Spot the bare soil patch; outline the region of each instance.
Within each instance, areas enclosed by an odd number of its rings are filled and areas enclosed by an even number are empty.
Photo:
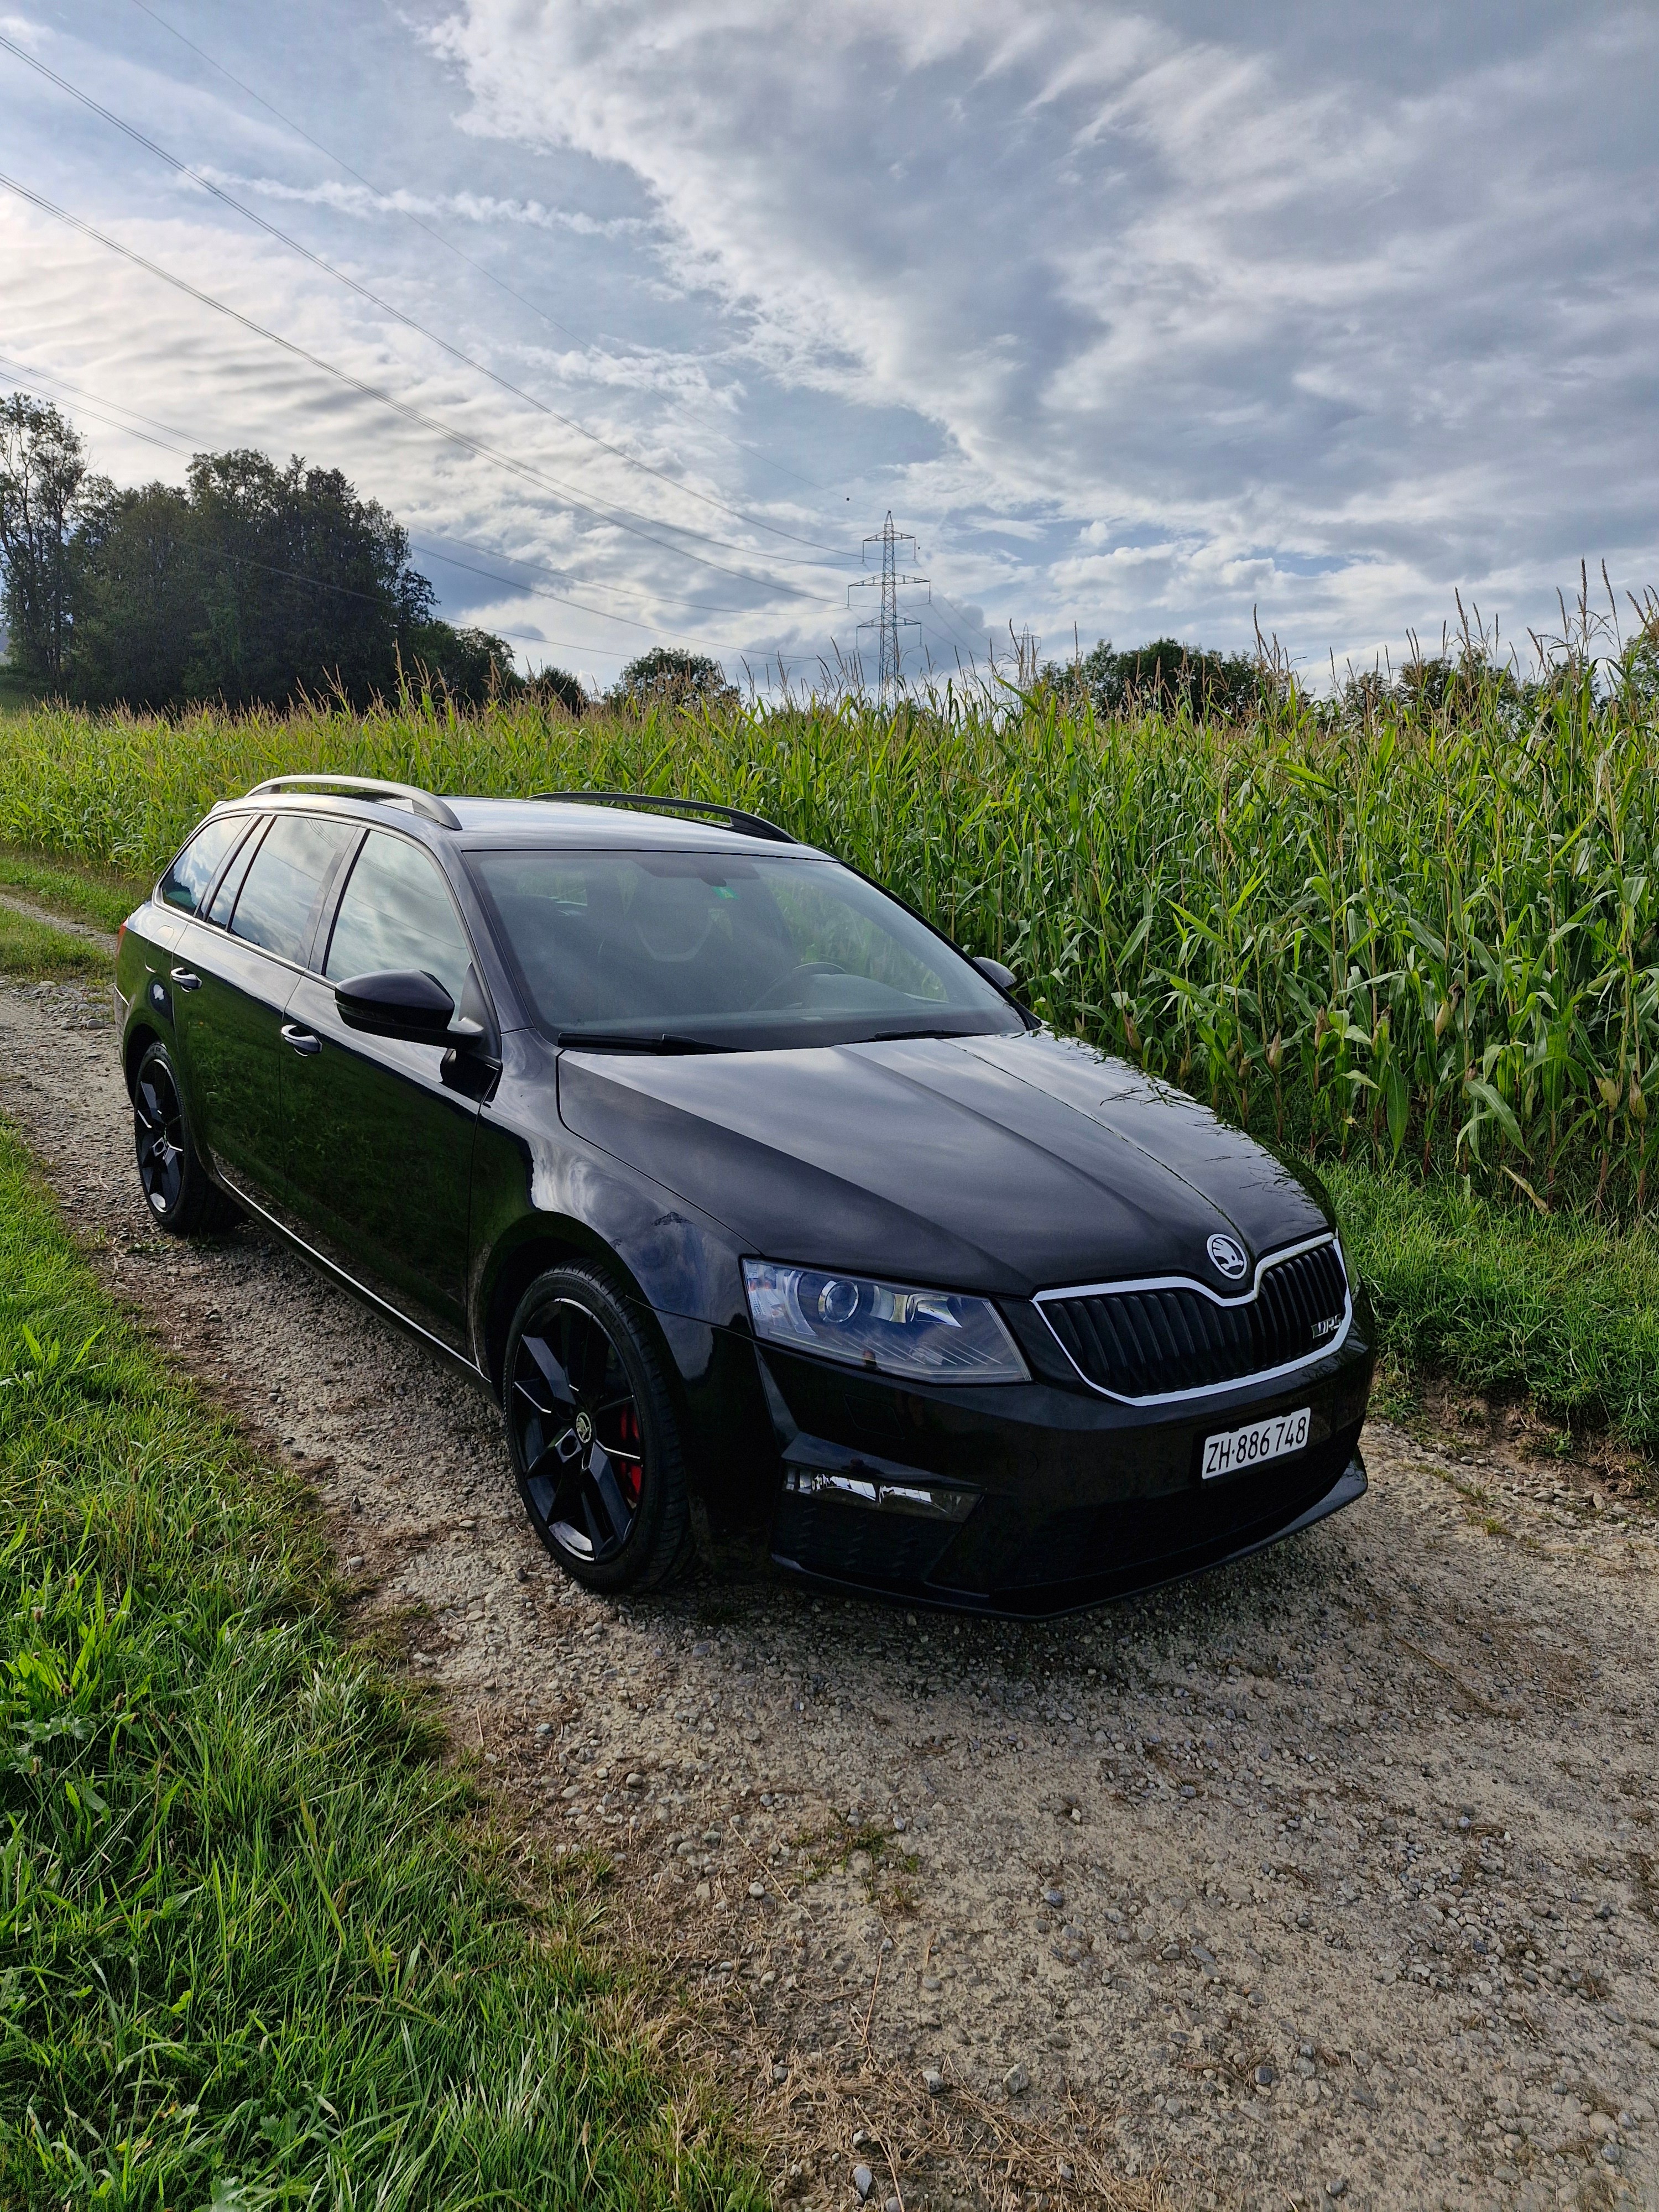
[[[521,1522],[492,1410],[472,1390],[254,1230],[185,1249],[156,1234],[140,1202],[107,1006],[73,986],[0,990],[0,1103],[33,1142],[72,1221],[174,1353],[314,1478],[361,1626],[428,1681],[531,1842],[605,1851],[622,1928],[681,1991],[689,2055],[711,2057],[771,2151],[780,2199],[812,2206],[976,2204],[1658,2205],[1659,1843],[1654,1834],[1659,1620],[1654,1516],[1611,1483],[1483,1430],[1459,1449],[1373,1424],[1365,1441],[1373,1489],[1358,1507],[1256,1559],[1146,1600],[1052,1626],[959,1622],[707,1574],[666,1596],[612,1607],[564,1584]]]

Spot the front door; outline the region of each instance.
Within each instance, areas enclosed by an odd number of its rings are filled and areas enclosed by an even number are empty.
[[[454,1060],[443,1047],[368,1036],[346,1028],[335,1006],[334,985],[356,975],[391,969],[424,970],[445,986],[459,1007],[468,988],[472,951],[438,865],[415,842],[378,829],[369,833],[345,883],[327,945],[289,1002],[284,1032],[284,1112],[293,1227],[343,1272],[455,1350],[471,1355],[466,1304],[471,1167],[478,1103],[444,1079]]]
[[[209,915],[191,920],[173,951],[169,980],[197,1141],[226,1186],[267,1210],[279,1204],[284,1182],[279,1031],[330,875],[356,833],[355,825],[295,812],[280,816],[249,836],[219,887]]]

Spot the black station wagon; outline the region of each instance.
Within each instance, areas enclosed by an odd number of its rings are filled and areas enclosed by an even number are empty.
[[[156,1222],[184,1236],[252,1213],[493,1395],[531,1522],[565,1571],[602,1592],[651,1585],[703,1547],[715,1558],[760,1544],[779,1566],[836,1583],[959,1608],[1034,1614],[1085,1605],[1244,1554],[1353,1501],[1366,1487],[1358,1444],[1374,1365],[1368,1314],[1317,1182],[1136,1068],[1044,1029],[1018,1003],[1007,969],[967,956],[869,880],[757,817],[696,803],[603,793],[452,801],[402,785],[290,775],[213,809],[122,933],[117,986],[141,1180]]]

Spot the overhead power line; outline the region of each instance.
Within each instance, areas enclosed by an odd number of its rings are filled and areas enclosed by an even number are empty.
[[[440,246],[545,324],[580,347],[591,343],[463,249],[349,163],[168,21],[144,0],[133,0],[143,13],[208,66],[313,149]],[[793,469],[761,449],[716,429],[708,434],[808,488],[822,491],[827,487]]]
[[[182,177],[204,190],[259,230],[386,315],[431,343],[453,360],[617,459],[684,496],[753,527],[839,560],[849,557],[848,549],[828,546],[733,507],[643,461],[550,405],[442,336],[262,216],[0,31],[0,46]],[[650,518],[659,525],[741,554],[750,550],[707,537],[667,518]]]
[[[178,442],[185,434],[115,402],[104,403],[69,380],[0,355],[0,370],[29,382],[72,392],[94,418],[145,443],[187,460],[195,458],[195,448]],[[585,611],[597,618],[646,631],[649,635],[719,653],[742,650],[709,639],[668,630],[661,625],[621,616],[560,592],[542,588],[458,559],[441,547],[424,545],[410,538],[410,550],[501,585],[517,595],[544,598],[574,611]],[[500,635],[579,652],[594,650],[593,641],[548,640],[527,632],[502,628]],[[345,591],[349,588],[241,556],[228,556],[327,590]],[[135,429],[118,417],[124,415],[150,425],[150,432]],[[812,655],[794,655],[789,660],[811,660]],[[755,611],[738,609],[725,611],[744,615]],[[511,562],[515,556],[500,553],[496,557]]]
[[[0,185],[120,257],[346,386],[441,438],[550,491],[568,506],[597,522],[624,531],[677,557],[761,588],[799,600],[812,597],[783,580],[738,570],[659,537],[623,514],[596,507],[541,470],[463,431],[284,337],[67,210],[2,171]]]
[[[93,419],[167,453],[176,453],[179,460],[195,460],[196,447],[183,443],[186,432],[114,400],[101,400],[101,396],[68,379],[0,354],[0,371],[34,385],[44,385],[73,393]],[[702,646],[717,653],[741,653],[741,646],[731,646],[683,630],[668,630],[658,622],[641,622],[629,615],[613,615],[609,608],[592,606],[585,599],[573,599],[567,591],[547,591],[514,575],[507,575],[458,559],[443,546],[422,544],[410,538],[410,550],[496,584],[526,599],[546,599],[580,615],[592,615],[601,622],[616,622],[629,630],[645,630],[652,637],[667,637],[681,646]],[[580,647],[571,639],[539,639],[526,630],[502,630],[502,637],[514,637],[533,644],[554,644],[574,653],[592,651],[592,638]],[[465,537],[455,541],[474,552],[532,569],[538,562],[526,562],[514,553],[504,553],[496,546],[474,546]],[[757,611],[747,606],[719,606],[702,610],[720,615],[753,615]],[[340,587],[314,579],[320,591],[336,591]],[[591,580],[591,588],[614,588],[597,580]],[[811,659],[815,654],[790,654],[790,659]],[[149,422],[149,431],[133,428],[133,422]],[[273,575],[290,575],[287,568],[279,568]],[[672,592],[660,596],[672,602]],[[131,422],[124,422],[121,416],[131,416]],[[558,575],[550,568],[545,575]],[[694,599],[687,606],[697,606]]]
[[[143,13],[264,111],[378,198],[387,199],[391,196],[234,73],[148,4],[146,0],[133,0]],[[579,334],[459,247],[406,207],[396,211],[438,245],[538,317],[541,320],[579,345],[586,343]]]
[[[0,355],[0,370],[19,378],[72,393],[94,417],[125,434],[189,460],[202,448],[189,441],[190,433],[92,391],[55,372]],[[686,605],[703,615],[723,614],[752,617],[758,611],[690,599],[669,592],[644,592],[629,586],[611,584],[601,578],[573,576],[499,547],[481,544],[445,531],[451,543],[510,565],[533,568],[557,582],[621,593],[646,602]],[[611,621],[624,619],[569,598],[567,592],[542,593],[514,577],[491,576],[527,595],[545,596]],[[414,547],[434,558],[462,568],[468,567],[440,546]],[[155,436],[130,427],[134,422],[144,424]],[[492,572],[476,570],[482,576]]]

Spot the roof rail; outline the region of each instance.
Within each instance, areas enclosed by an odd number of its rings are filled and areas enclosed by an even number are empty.
[[[383,780],[344,775],[317,774],[287,774],[262,781],[246,795],[250,798],[278,791],[309,787],[336,790],[365,798],[397,799],[407,804],[414,812],[448,830],[459,830],[464,825],[444,800],[416,787]]]
[[[616,791],[564,790],[534,793],[535,799],[550,802],[616,805],[692,815],[701,814],[716,817],[726,826],[741,834],[769,842],[793,844],[800,842],[785,829],[759,816],[719,803],[666,795],[633,793]]]

